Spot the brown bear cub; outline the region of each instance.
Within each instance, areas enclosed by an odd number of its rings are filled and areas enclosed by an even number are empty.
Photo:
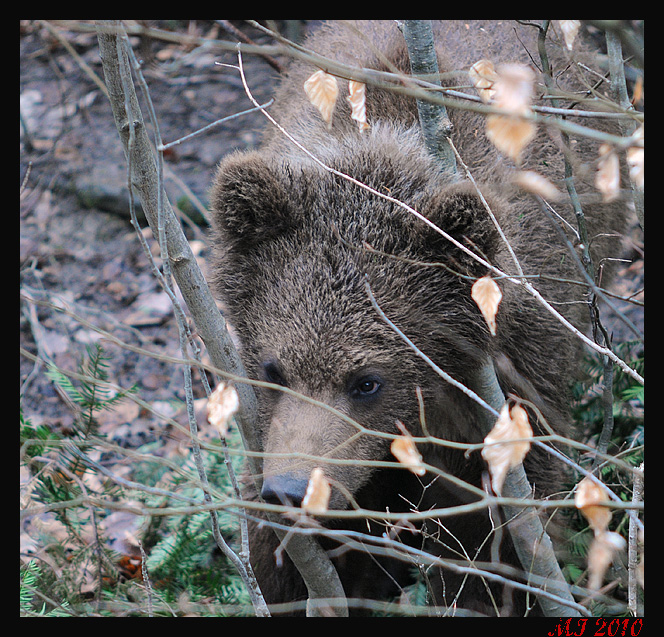
[[[441,377],[377,311],[369,292],[384,315],[431,361],[459,382],[471,386],[480,366],[493,359],[502,391],[529,402],[534,433],[541,432],[536,414],[558,432],[568,434],[569,387],[579,355],[578,339],[549,311],[512,281],[498,280],[503,296],[493,337],[471,294],[471,285],[489,270],[402,207],[342,177],[346,175],[413,208],[465,246],[510,275],[518,273],[513,257],[462,167],[452,176],[425,149],[414,98],[368,85],[366,91],[367,130],[359,130],[342,89],[329,127],[304,93],[303,84],[318,68],[303,62],[293,62],[269,112],[323,167],[271,124],[259,151],[234,154],[222,160],[212,190],[215,288],[238,335],[248,376],[291,389],[259,388],[259,438],[263,452],[262,499],[277,504],[301,505],[313,467],[321,467],[332,488],[328,509],[377,511],[370,519],[321,517],[321,543],[332,555],[348,599],[393,600],[417,577],[425,579],[432,603],[451,614],[474,611],[490,614],[536,612],[534,599],[496,581],[459,572],[454,566],[478,566],[501,574],[501,563],[518,567],[507,531],[487,508],[392,525],[380,520],[380,513],[438,510],[477,502],[487,469],[480,454],[453,443],[479,443],[484,437],[476,403]],[[499,153],[485,135],[486,116],[458,108],[449,108],[453,141],[525,272],[541,294],[582,330],[589,310],[580,302],[585,288],[564,283],[580,278],[564,245],[536,199],[513,186],[514,163]],[[547,93],[534,61],[539,60],[535,29],[512,22],[460,23],[444,21],[433,25],[443,83],[472,94],[467,69],[478,60],[524,64],[536,70],[535,94]],[[403,33],[393,21],[325,24],[304,43],[307,48],[344,64],[385,71],[410,73]],[[251,562],[268,604],[307,599],[305,584],[285,553],[276,559],[278,540],[267,524],[251,523]],[[617,214],[601,205],[582,166],[598,156],[588,139],[578,138],[570,155],[592,237],[621,231]],[[560,134],[554,127],[542,127],[524,151],[519,169],[536,170],[564,190]],[[540,497],[564,489],[562,470],[553,456],[534,447],[524,461],[529,480]],[[580,91],[584,72],[552,31],[547,41],[557,89]],[[413,436],[431,436],[432,443],[417,443],[429,471],[419,476],[397,464],[389,446],[402,425]],[[418,569],[416,559],[399,552],[404,544],[440,557],[436,567]],[[393,538],[379,550],[359,546],[357,533]],[[575,221],[567,200],[555,202],[556,213]],[[616,249],[599,237],[591,243],[596,250]]]

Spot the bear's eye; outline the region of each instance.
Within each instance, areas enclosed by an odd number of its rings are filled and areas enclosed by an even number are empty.
[[[268,361],[263,364],[263,370],[266,381],[272,383],[284,386],[288,386],[276,363],[272,361]]]
[[[351,397],[358,399],[363,399],[376,396],[382,388],[382,384],[380,379],[373,376],[367,376],[359,379],[354,383],[350,391]]]

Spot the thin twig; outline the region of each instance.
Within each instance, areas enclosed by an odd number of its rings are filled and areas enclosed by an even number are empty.
[[[638,615],[637,583],[638,555],[638,544],[640,540],[639,535],[638,518],[630,517],[628,532],[628,606],[633,615]],[[642,502],[644,485],[644,462],[640,466],[641,475],[634,475],[633,488],[632,503]]]

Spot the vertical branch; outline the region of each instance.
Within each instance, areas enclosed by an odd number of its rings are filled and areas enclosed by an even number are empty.
[[[581,251],[581,262],[584,269],[583,273],[589,284],[588,299],[591,323],[594,331],[600,330],[599,340],[608,348],[612,346],[600,320],[599,314],[597,289],[595,285],[595,270],[589,250],[590,242],[588,236],[585,216],[577,193],[572,166],[567,153],[564,152],[565,182],[577,221]],[[599,452],[604,453],[608,445],[613,429],[613,363],[607,356],[603,356],[604,372],[603,404],[604,408],[604,425],[600,439]],[[545,20],[539,28],[538,39],[538,46],[545,83],[551,95],[555,95],[552,70],[550,65],[546,48],[546,39],[549,25],[549,21]],[[561,130],[562,145],[567,149],[571,146],[568,134]],[[593,469],[598,468],[600,461],[599,453],[595,458]],[[558,107],[558,100],[554,98],[551,102],[553,106]]]
[[[101,21],[103,27],[98,34],[100,50],[109,97],[115,121],[125,153],[132,166],[131,175],[132,184],[140,196],[148,221],[158,237],[159,186],[157,168],[135,91],[130,83],[131,92],[126,97],[128,107],[135,120],[130,124],[116,49],[117,35],[111,31],[120,25],[113,21]],[[225,322],[219,311],[174,214],[168,198],[164,196],[162,202],[165,234],[173,275],[194,318],[199,333],[207,348],[214,365],[237,376],[246,376],[243,366],[227,331]],[[257,449],[254,430],[256,400],[252,387],[246,384],[240,384],[237,389],[242,407],[237,419],[246,447],[253,450]],[[133,130],[134,138],[130,147],[129,140]]]
[[[201,335],[209,349],[212,362],[224,370],[227,363],[238,373],[245,375],[235,349],[227,346],[223,357],[220,350],[221,336],[225,336],[231,344],[222,319],[215,305],[204,278],[198,267],[162,187],[162,181],[154,159],[131,77],[128,55],[117,32],[121,27],[117,21],[103,21],[103,26],[111,29],[108,33],[98,28],[98,38],[106,82],[115,120],[127,159],[130,180],[139,193],[150,226],[159,238],[164,256],[164,284],[168,287],[171,269],[187,303],[198,311],[216,313],[218,321],[207,321],[207,315],[202,315],[204,326]],[[228,546],[219,531],[216,513],[211,512],[213,530],[217,544],[237,569],[246,585],[258,616],[270,616],[267,606],[258,587],[247,557],[239,557]],[[191,368],[185,366],[185,388],[193,441],[196,433],[191,390]],[[207,479],[198,450],[195,446],[194,454],[206,500],[212,499],[205,488]],[[253,421],[247,421],[245,412],[240,416],[238,424],[249,439],[253,439]],[[178,320],[181,346],[185,355],[184,321]],[[175,313],[181,320],[181,309]],[[196,320],[196,311],[192,309],[192,314]],[[246,384],[245,389],[254,392]],[[218,329],[217,333],[209,330]]]
[[[597,445],[597,452],[592,465],[592,472],[598,472],[600,466],[603,464],[602,455],[607,453],[614,427],[613,402],[614,404],[613,387],[613,382],[614,374],[613,363],[606,356],[602,357],[604,371],[603,376],[602,402],[603,414],[603,425]]]
[[[638,613],[637,580],[638,558],[638,527],[633,515],[630,517],[628,535],[628,607],[635,617]],[[644,480],[643,474],[644,470],[644,463],[641,463],[639,469],[641,473],[635,473],[634,478],[632,502],[634,504],[641,502],[643,498]]]
[[[180,289],[214,366],[238,377],[245,377],[246,373],[207,284],[198,266],[165,193],[159,191],[162,187],[154,157],[131,78],[122,78],[118,53],[118,30],[122,28],[118,21],[99,21],[98,38],[105,79],[116,125],[131,172],[131,183],[139,194],[149,224],[156,236],[164,235],[172,273]],[[318,614],[323,602],[314,600],[327,599],[326,606],[334,605],[334,612],[339,615],[348,615],[342,586],[335,569],[315,538],[294,534],[289,540],[286,549],[306,583],[310,598],[310,615]],[[236,387],[240,401],[240,409],[235,418],[246,449],[256,451],[260,449],[255,430],[257,407],[255,394],[251,386],[245,383],[238,383]],[[250,565],[234,560],[252,597],[258,614],[266,617],[269,613],[261,595],[254,595],[258,590]],[[256,458],[252,455],[247,457],[253,475],[261,475]],[[124,51],[123,66],[130,68]]]
[[[547,583],[541,588],[557,596],[559,600],[544,596],[538,597],[538,601],[545,616],[571,617],[580,615],[572,606],[576,604],[558,563],[552,542],[544,528],[536,510],[532,507],[522,507],[503,505],[502,508],[506,517],[508,529],[521,564],[526,572],[540,577]],[[499,412],[502,407],[505,399],[496,376],[493,362],[489,359],[476,375],[474,386],[478,393]],[[507,473],[501,494],[507,498],[528,499],[532,498],[532,488],[528,481],[523,465],[520,464]],[[494,425],[495,419],[488,411],[478,409],[479,417],[483,422],[482,432],[488,433]]]
[[[606,30],[606,38],[610,77],[611,79],[611,87],[614,98],[625,111],[634,110],[629,98],[627,91],[622,51],[622,43],[618,34],[612,30]],[[632,190],[637,216],[642,229],[644,229],[644,199],[643,192],[632,184]],[[631,135],[637,127],[636,122],[629,122],[626,124],[622,124],[623,134],[627,136]]]
[[[456,159],[449,142],[449,138],[452,130],[452,124],[443,105],[434,104],[425,100],[418,99],[417,104],[420,123],[426,147],[430,154],[439,160],[443,171],[455,175],[457,171],[456,166]],[[439,71],[433,36],[431,20],[404,20],[402,30],[408,49],[412,74],[437,76]],[[439,80],[433,78],[432,82],[440,86]]]
[[[504,513],[509,521],[508,526],[517,554],[525,571],[542,577],[547,583],[543,588],[559,597],[560,601],[541,595],[539,601],[545,616],[578,616],[578,612],[569,605],[575,602],[558,564],[551,540],[544,529],[535,509],[504,506]],[[456,157],[449,139],[451,124],[445,108],[417,99],[420,122],[428,151],[440,161],[444,171],[456,175]],[[402,29],[408,48],[413,75],[438,74],[438,66],[433,37],[431,21],[417,20],[405,20]],[[488,359],[474,380],[472,388],[498,413],[502,408],[505,398],[498,382],[492,360]],[[508,473],[503,488],[503,496],[524,499],[532,498],[532,490],[522,464]],[[490,410],[478,409],[478,416],[484,424],[483,431],[487,434],[494,425],[495,417]]]

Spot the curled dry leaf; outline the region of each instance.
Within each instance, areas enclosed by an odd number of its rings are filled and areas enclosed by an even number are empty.
[[[584,477],[578,484],[575,494],[575,505],[586,518],[593,529],[596,535],[606,530],[612,516],[611,510],[601,504],[609,502],[608,496],[604,488],[588,477]]]
[[[602,195],[604,203],[607,203],[615,200],[619,196],[620,190],[620,176],[619,159],[612,147],[607,144],[602,144],[599,149],[599,158],[597,170],[595,177],[595,185]]]
[[[489,60],[485,59],[481,59],[472,65],[469,70],[469,76],[481,99],[485,102],[490,102],[494,97],[495,91],[493,87],[496,80],[497,76],[493,63]]]
[[[520,120],[506,116],[489,115],[487,123],[487,135],[497,149],[512,159],[515,163],[519,164],[522,151],[532,139],[535,135],[536,129],[532,123],[524,120]]]
[[[319,111],[324,121],[331,127],[332,118],[335,107],[338,94],[338,85],[336,77],[321,70],[319,70],[309,77],[304,84],[304,90],[309,100]]]
[[[602,585],[606,571],[613,560],[616,553],[624,549],[626,544],[625,539],[617,533],[608,531],[603,531],[595,536],[589,548],[588,555],[588,588],[592,590],[598,590]]]
[[[483,441],[488,444],[482,450],[482,455],[489,467],[493,489],[497,495],[501,493],[504,480],[508,470],[520,464],[530,449],[530,439],[533,435],[532,429],[529,422],[527,413],[520,405],[515,405],[510,409],[506,402],[493,428]]]
[[[394,439],[391,446],[391,451],[398,461],[409,469],[413,473],[417,475],[424,475],[426,470],[422,463],[422,456],[417,450],[416,446],[412,438],[404,436]]]
[[[579,20],[559,20],[558,22],[564,37],[565,43],[568,50],[572,50],[574,41],[576,37],[579,30],[581,24]]]
[[[633,92],[631,100],[631,104],[636,107],[644,98],[643,75],[639,74],[635,80]]]
[[[350,80],[349,83],[349,93],[348,100],[351,106],[351,118],[357,121],[360,132],[369,129],[370,127],[366,120],[366,84]]]
[[[502,293],[499,287],[491,277],[487,275],[475,281],[471,289],[471,296],[481,311],[492,335],[496,336],[496,324],[495,319],[502,297]]]
[[[403,435],[394,439],[391,445],[391,451],[400,463],[409,469],[413,473],[417,475],[424,475],[426,470],[422,462],[422,457],[418,450],[412,437],[402,423],[397,421],[397,426],[401,431]]]
[[[239,408],[239,399],[236,391],[234,387],[221,382],[210,396],[207,403],[208,417],[208,421],[212,426],[216,428],[220,435],[225,438],[228,433],[229,421]]]
[[[629,147],[626,153],[630,177],[635,186],[642,190],[644,189],[644,148],[636,147]],[[644,123],[633,133],[632,137],[636,140],[644,140]]]
[[[314,514],[323,513],[327,511],[331,492],[331,487],[321,468],[317,467],[312,470],[305,495],[301,507],[309,513]]]
[[[514,183],[527,192],[538,195],[544,199],[551,201],[558,201],[561,197],[561,193],[547,178],[533,171],[517,171],[513,178]]]
[[[530,110],[530,103],[532,98],[533,84],[535,76],[530,68],[521,64],[504,64],[499,67],[494,85],[496,105],[517,114],[527,114]]]
[[[528,67],[518,64],[505,64],[498,69],[496,79],[493,84],[494,96],[494,104],[498,107],[509,111],[517,115],[526,115],[530,113],[530,105],[532,97],[534,74]],[[512,117],[508,115],[489,115],[487,119],[486,134],[495,147],[519,164],[521,152],[533,138],[537,130],[533,123],[518,117]]]

